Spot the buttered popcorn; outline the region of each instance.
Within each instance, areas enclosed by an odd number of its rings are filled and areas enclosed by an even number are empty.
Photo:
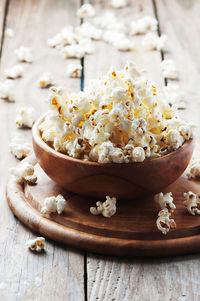
[[[98,201],[96,204],[97,207],[90,207],[90,210],[91,214],[96,215],[102,214],[104,217],[109,218],[115,214],[116,212],[116,199],[117,198],[113,197],[106,196],[106,201],[102,203],[103,202]]]
[[[50,107],[44,122],[40,126],[42,139],[56,150],[75,158],[85,159],[102,163],[118,163],[141,162],[148,158],[154,158],[159,157],[182,146],[185,141],[190,139],[193,135],[191,125],[180,119],[176,114],[176,110],[168,105],[161,97],[157,88],[140,73],[131,61],[120,71],[111,68],[108,74],[90,82],[89,86],[82,92],[76,93],[68,93],[65,89],[52,87],[49,99]]]

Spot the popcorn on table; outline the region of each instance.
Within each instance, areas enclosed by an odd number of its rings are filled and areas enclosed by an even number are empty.
[[[19,107],[17,110],[17,115],[15,121],[16,125],[19,127],[23,127],[23,126],[27,127],[32,128],[32,126],[36,118],[36,112],[34,108],[32,107]]]
[[[82,46],[78,44],[73,44],[75,45],[68,45],[63,48],[62,51],[63,56],[67,58],[77,58],[79,59],[84,57],[85,53],[85,52]]]
[[[50,86],[51,84],[52,86],[53,80],[53,76],[51,72],[44,72],[39,79],[39,84],[41,88],[45,88]]]
[[[13,80],[7,80],[3,82],[0,82],[0,98],[7,100],[11,102],[15,101],[14,86],[13,82],[11,81]]]
[[[34,239],[30,239],[27,244],[29,249],[32,251],[34,251],[39,252],[44,250],[45,246],[45,238],[43,237],[38,237]]]
[[[162,209],[166,208],[170,211],[174,211],[176,208],[175,204],[173,202],[173,197],[171,192],[163,194],[162,192],[159,193],[154,196],[154,201],[159,204],[160,208]]]
[[[185,109],[186,107],[186,105],[184,101],[185,97],[184,94],[178,85],[173,83],[168,83],[167,86],[164,87],[164,94],[167,101],[170,105],[174,105],[177,109]]]
[[[187,177],[190,179],[200,179],[200,158],[192,158],[192,159],[188,167],[189,169],[188,174],[187,172]]]
[[[144,17],[130,23],[130,34],[133,35],[144,34],[151,31],[156,31],[158,26],[158,22],[154,17],[148,16],[144,16]]]
[[[123,21],[119,20],[119,18],[113,13],[109,11],[107,11],[101,15],[96,17],[93,19],[93,23],[97,26],[98,26],[103,29],[116,31],[121,32],[126,32],[127,29]]]
[[[164,78],[172,79],[176,79],[178,78],[178,74],[177,69],[173,60],[167,59],[169,60],[164,60],[161,62],[161,66],[162,72]]]
[[[165,208],[160,211],[159,210],[158,217],[156,223],[158,230],[162,231],[161,232],[166,235],[172,227],[172,229],[175,228],[176,228],[176,224],[174,220],[170,218],[171,214],[168,210],[169,209]]]
[[[122,8],[126,6],[127,5],[127,1],[125,0],[111,0],[111,6],[114,8]]]
[[[11,68],[6,70],[5,73],[6,77],[11,79],[15,79],[21,77],[23,72],[23,67],[20,65],[15,65]]]
[[[19,60],[19,61],[28,63],[32,63],[33,59],[33,58],[30,48],[22,46],[20,47],[19,48],[15,50],[15,54],[16,54]]]
[[[67,68],[67,74],[69,77],[76,78],[80,78],[81,76],[82,70],[82,66],[79,64],[74,64],[72,63],[68,65]]]
[[[14,168],[10,168],[10,173],[16,176],[18,183],[20,183],[21,184],[26,182],[31,184],[35,184],[37,181],[37,175],[35,173],[34,166],[33,166],[27,162],[23,162],[25,163],[19,164],[21,165]]]
[[[18,159],[21,159],[26,157],[30,154],[31,150],[31,145],[28,143],[24,141],[24,138],[22,134],[15,134],[12,139],[10,144],[9,145],[11,153]]]
[[[89,22],[84,22],[79,26],[75,28],[75,32],[78,34],[79,38],[81,37],[89,38],[95,40],[100,40],[102,36],[102,30],[98,28],[97,28],[92,24]],[[78,40],[78,37],[77,38]]]
[[[87,4],[83,4],[77,11],[77,16],[81,18],[92,17],[96,14],[96,12],[93,6],[94,5],[89,4],[91,3],[85,3]]]
[[[184,193],[184,195],[185,199],[184,204],[188,211],[191,215],[197,215],[195,214],[199,215],[200,213],[200,193],[196,194],[191,191],[190,191],[186,193]]]
[[[113,197],[106,196],[106,201],[102,203],[103,202],[98,201],[96,204],[97,207],[90,207],[90,211],[93,215],[97,215],[101,214],[105,217],[109,218],[115,214],[116,212],[116,199],[117,198]]]
[[[15,34],[13,30],[14,29],[8,28],[5,30],[5,36],[9,38],[13,38],[15,35]]]
[[[114,67],[105,75],[96,80],[92,80],[84,90],[78,93],[69,93],[65,89],[52,87],[49,97],[49,110],[44,121],[40,126],[42,139],[49,144],[57,151],[64,153],[74,158],[85,159],[102,163],[118,163],[141,162],[148,158],[154,158],[162,156],[181,147],[185,141],[190,139],[193,135],[193,130],[192,125],[188,124],[179,117],[176,110],[168,105],[166,101],[161,96],[158,89],[153,83],[147,80],[144,74],[140,72],[131,61],[123,69],[118,71]]]
[[[165,35],[158,36],[154,33],[148,33],[144,38],[142,44],[143,42],[143,45],[144,49],[149,50],[159,50],[159,51],[164,49],[167,41],[167,36]]]
[[[56,196],[58,197],[53,196],[49,197],[44,200],[44,204],[42,208],[41,209],[41,213],[44,214],[48,214],[58,212],[56,213],[61,214],[64,210],[67,204],[67,202],[63,196],[61,195]]]

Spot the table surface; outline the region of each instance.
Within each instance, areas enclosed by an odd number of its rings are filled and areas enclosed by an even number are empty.
[[[81,20],[76,17],[76,10],[80,5],[80,1],[70,0],[36,0],[32,1],[24,0],[1,0],[0,27],[0,79],[4,79],[4,71],[16,63],[14,50],[22,45],[30,47],[34,56],[34,62],[30,64],[24,64],[24,73],[22,78],[15,80],[16,103],[11,103],[1,100],[0,105],[1,134],[0,179],[0,210],[1,214],[0,223],[0,292],[1,300],[71,300],[80,301],[85,300],[122,301],[152,301],[183,301],[200,300],[199,280],[200,264],[200,254],[173,258],[157,259],[126,259],[111,257],[105,257],[75,250],[48,240],[46,244],[46,253],[40,254],[35,254],[28,251],[26,245],[27,241],[36,235],[20,223],[13,215],[8,207],[5,195],[5,188],[9,166],[13,166],[18,162],[9,152],[8,145],[13,132],[17,132],[14,121],[16,109],[19,105],[31,105],[37,109],[37,118],[46,110],[45,100],[49,90],[39,89],[37,81],[43,71],[51,71],[54,75],[56,85],[65,85],[72,91],[79,91],[81,86],[86,85],[89,80],[107,71],[111,65],[120,68],[130,59],[135,60],[140,67],[147,70],[148,77],[156,81],[162,88],[166,83],[161,74],[160,61],[167,57],[174,60],[179,71],[179,84],[185,93],[187,101],[187,109],[179,113],[187,120],[200,124],[199,114],[200,108],[200,93],[199,89],[200,75],[199,35],[200,31],[200,0],[129,0],[126,8],[115,10],[116,14],[128,22],[144,15],[154,15],[159,21],[159,34],[165,33],[168,37],[167,51],[163,52],[156,51],[150,52],[144,51],[140,45],[143,37],[139,36],[134,38],[138,46],[134,52],[120,52],[111,46],[101,41],[97,42],[95,54],[86,56],[81,62],[84,68],[84,79],[71,79],[66,77],[66,65],[75,60],[65,60],[59,55],[58,51],[47,46],[47,39],[55,34],[65,25],[79,25]],[[94,4],[99,14],[109,8],[109,1],[93,0]],[[11,39],[4,35],[6,28],[12,28],[15,32],[15,37]],[[27,139],[31,142],[31,130],[22,130]]]

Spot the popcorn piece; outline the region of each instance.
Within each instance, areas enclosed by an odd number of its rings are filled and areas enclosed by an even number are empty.
[[[41,88],[45,88],[50,86],[51,85],[52,85],[53,80],[53,76],[51,72],[44,72],[39,79],[39,84]]]
[[[143,148],[141,147],[135,147],[132,152],[132,157],[134,162],[143,162],[145,159],[145,152]]]
[[[156,223],[157,227],[162,233],[166,235],[172,227],[172,229],[175,228],[176,228],[176,224],[174,220],[175,219],[170,219],[171,214],[168,210],[167,208],[163,208],[158,214],[159,218],[158,216]]]
[[[189,165],[189,170],[187,174],[187,177],[190,179],[194,179],[198,178],[196,179],[200,178],[200,159],[196,158],[197,159],[193,158],[192,157],[191,163]]]
[[[15,121],[15,122],[18,127],[23,127],[23,126],[27,127],[32,128],[32,126],[35,120],[36,111],[35,110],[33,107],[19,107],[17,111],[17,115]]]
[[[35,184],[37,180],[37,175],[35,173],[34,166],[26,162],[15,168],[10,168],[10,173],[17,177],[18,184],[19,183],[21,184],[25,182],[32,184]]]
[[[154,200],[157,204],[158,203],[161,208],[162,209],[167,208],[168,210],[173,212],[176,208],[175,203],[174,205],[173,200],[172,194],[171,192],[164,194],[161,192],[157,194],[154,196]]]
[[[144,16],[144,17],[138,20],[134,21],[131,22],[130,27],[130,33],[131,35],[144,34],[150,31],[155,31],[157,30],[158,22],[154,17],[148,16]]]
[[[67,68],[67,75],[70,77],[75,78],[79,78],[81,77],[82,67],[80,64],[72,64],[72,63],[68,65]]]
[[[174,105],[177,109],[185,109],[186,107],[186,105],[184,101],[184,94],[180,89],[180,87],[176,84],[172,83],[168,83],[168,85],[164,87],[164,95],[165,93],[166,100],[170,105]]]
[[[32,251],[40,252],[44,250],[45,246],[45,238],[41,237],[38,237],[34,239],[30,239],[27,244],[29,249]]]
[[[13,138],[10,144],[9,145],[11,153],[18,159],[20,159],[24,158],[29,155],[31,151],[31,147],[29,143],[25,142],[24,139],[23,135],[19,134],[16,134]]]
[[[62,54],[63,52],[64,57],[69,58],[79,58],[79,59],[84,57],[85,52],[83,48],[83,47],[79,46],[81,45],[76,44],[74,45],[65,46],[62,50]]]
[[[102,36],[102,30],[97,28],[90,23],[89,22],[85,22],[83,23],[75,29],[77,34],[81,37],[89,38],[95,40],[100,40]]]
[[[177,79],[178,77],[178,73],[175,65],[173,60],[164,60],[161,62],[161,66],[163,77],[170,79]]]
[[[111,0],[111,6],[114,8],[122,8],[126,6],[127,4],[126,0]]]
[[[135,43],[131,41],[131,40],[127,38],[123,38],[123,39],[119,41],[117,40],[113,42],[113,46],[119,50],[122,51],[129,51],[134,49],[135,47]]]
[[[44,204],[42,208],[41,209],[41,213],[44,214],[48,214],[58,212],[56,213],[61,214],[64,210],[67,204],[66,200],[65,199],[62,195],[58,195],[57,197],[54,196],[46,198],[44,201]]]
[[[11,80],[7,80],[3,82],[0,82],[0,98],[5,99],[11,102],[14,101],[15,101],[15,96],[13,91],[14,89],[14,85],[12,81]]]
[[[7,78],[15,79],[22,76],[23,68],[21,65],[16,65],[11,68],[5,71],[5,74]]]
[[[106,201],[102,203],[102,202],[99,201],[96,203],[97,207],[90,207],[90,210],[91,214],[96,215],[102,214],[104,217],[109,218],[115,214],[116,212],[116,198],[114,197],[110,198],[109,196],[106,196]]]
[[[8,28],[5,30],[5,36],[9,38],[13,38],[15,34],[13,30],[14,29]]]
[[[15,53],[20,61],[28,63],[32,63],[33,59],[33,57],[30,49],[26,47],[22,46],[21,47],[15,50]]]
[[[79,8],[77,12],[77,16],[81,18],[92,17],[96,14],[94,7],[91,4],[87,3],[85,4],[84,4]]]
[[[124,32],[126,31],[126,27],[124,23],[125,22],[120,21],[118,17],[116,15],[109,11],[107,11],[102,15],[94,18],[93,21],[95,25],[100,27],[101,28],[106,29],[112,31],[112,30],[118,32]]]
[[[188,211],[191,215],[197,215],[195,214],[199,215],[200,213],[200,193],[196,194],[190,191],[186,193],[184,193],[184,195],[185,199],[184,204]]]
[[[164,49],[166,44],[167,38],[167,36],[165,35],[161,35],[160,37],[153,33],[149,33],[144,37],[143,41],[143,45],[144,49],[149,50],[159,50],[159,51]]]

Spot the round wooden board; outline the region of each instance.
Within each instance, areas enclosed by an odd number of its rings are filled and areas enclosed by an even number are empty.
[[[174,197],[177,208],[173,214],[177,227],[175,230],[171,230],[166,236],[159,232],[156,227],[156,221],[159,208],[155,203],[152,196],[145,199],[131,200],[127,201],[123,200],[118,200],[117,205],[117,213],[111,218],[106,218],[102,216],[94,216],[90,213],[89,208],[95,205],[96,200],[73,194],[61,188],[52,181],[41,169],[33,155],[24,160],[26,160],[35,165],[38,176],[38,184],[34,185],[19,185],[14,176],[9,176],[7,187],[7,195],[8,203],[13,212],[19,219],[30,228],[44,236],[54,240],[76,248],[106,255],[114,255],[126,257],[157,257],[186,254],[200,251],[200,216],[193,216],[189,214],[183,205],[183,193],[190,190],[196,193],[200,191],[200,181],[192,181],[187,179],[185,175],[181,176],[178,180],[164,190],[163,192],[172,192]],[[43,217],[40,213],[40,209],[46,197],[61,193],[67,200],[67,206],[65,211],[61,215],[55,214]]]

